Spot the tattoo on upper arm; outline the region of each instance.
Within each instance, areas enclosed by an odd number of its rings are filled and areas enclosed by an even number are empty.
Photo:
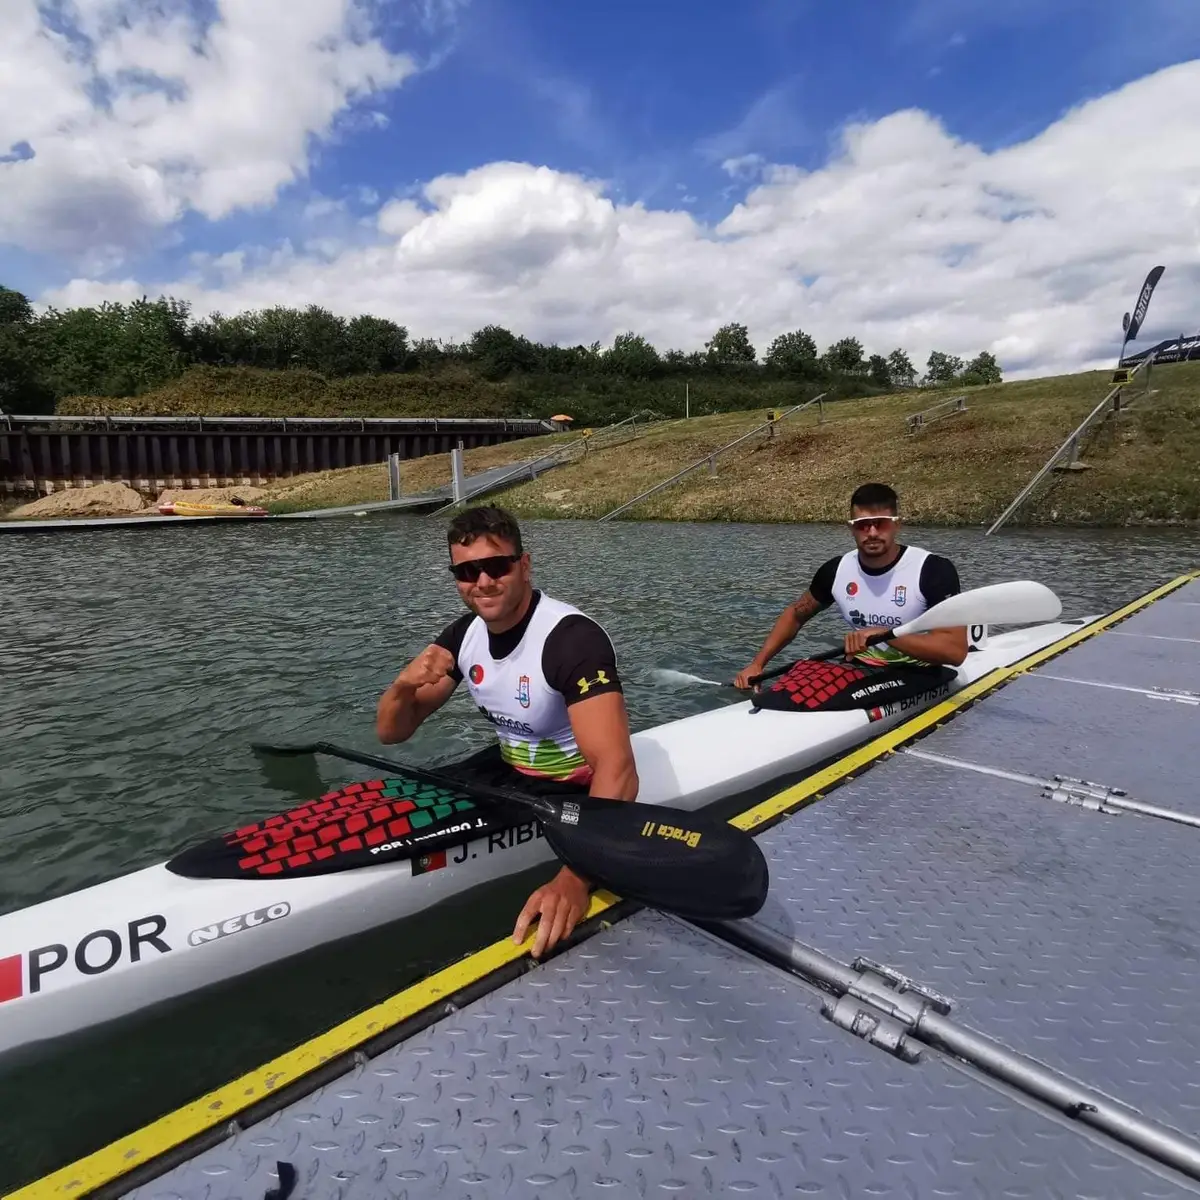
[[[792,605],[793,614],[799,621],[804,621],[810,618],[820,611],[821,606],[807,590],[802,597]]]

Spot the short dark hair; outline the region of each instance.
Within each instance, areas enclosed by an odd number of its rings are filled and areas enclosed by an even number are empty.
[[[523,553],[521,534],[517,521],[507,510],[496,506],[483,505],[466,509],[451,521],[447,536],[448,546],[456,544],[469,545],[478,537],[487,536],[508,541],[518,555]]]
[[[866,483],[858,487],[851,496],[850,503],[850,508],[886,509],[894,515],[898,512],[898,498],[896,493],[890,486],[880,483]]]

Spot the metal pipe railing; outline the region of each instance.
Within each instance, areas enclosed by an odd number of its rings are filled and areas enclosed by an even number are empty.
[[[458,504],[469,500],[476,496],[498,490],[510,481],[523,475],[535,478],[538,470],[558,465],[570,458],[582,447],[583,453],[587,453],[590,446],[594,448],[604,448],[613,443],[612,432],[632,423],[636,434],[636,423],[638,418],[650,415],[647,410],[632,415],[610,426],[603,427],[599,434],[588,436],[582,435],[554,449],[536,459],[517,464],[512,470],[479,486],[473,490],[467,486],[459,499],[452,499],[432,512],[430,516],[437,516]]]
[[[985,536],[989,536],[1002,526],[1020,506],[1026,498],[1059,461],[1067,450],[1072,450],[1072,461],[1077,457],[1079,440],[1082,435],[1097,417],[1116,402],[1125,384],[1118,384],[1105,397],[1071,433],[1023,489],[1009,506],[986,532]],[[1144,366],[1148,366],[1152,359],[1147,359],[1131,372],[1131,378]]]
[[[896,975],[902,986],[886,987],[888,970],[876,980],[877,968],[861,959],[849,965],[752,920],[699,922],[699,927],[836,996],[862,998],[880,1014],[895,1020],[901,1032],[900,1057],[911,1057],[915,1046],[902,1044],[907,1040],[938,1048],[1075,1120],[1105,1134],[1194,1179],[1200,1179],[1200,1143],[1185,1134],[1147,1117],[1108,1095],[954,1020],[949,1001]],[[833,1003],[824,1006],[824,1015],[833,1017]]]
[[[823,402],[826,393],[822,393],[811,399],[784,411],[777,417],[767,421],[703,457],[674,475],[599,518],[600,522],[607,521],[634,506],[650,496],[668,487],[705,464],[712,466],[716,457],[768,428],[816,403]]]

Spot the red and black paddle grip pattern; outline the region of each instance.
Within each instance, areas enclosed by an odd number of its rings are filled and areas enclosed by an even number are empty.
[[[199,878],[275,878],[317,874],[407,857],[505,826],[506,821],[478,812],[469,794],[405,778],[360,781],[325,794],[308,803],[191,847],[167,863],[168,869],[182,875]],[[470,822],[469,832],[460,828]]]
[[[815,660],[799,660],[765,690],[780,699],[787,697],[791,704],[811,710],[821,709],[842,692],[867,678],[867,671],[840,663]]]

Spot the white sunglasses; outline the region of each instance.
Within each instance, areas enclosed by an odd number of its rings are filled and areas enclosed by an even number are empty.
[[[889,527],[899,520],[898,516],[885,515],[881,516],[867,516],[851,519],[847,523],[851,528],[860,527],[864,528],[873,525],[883,528]]]

